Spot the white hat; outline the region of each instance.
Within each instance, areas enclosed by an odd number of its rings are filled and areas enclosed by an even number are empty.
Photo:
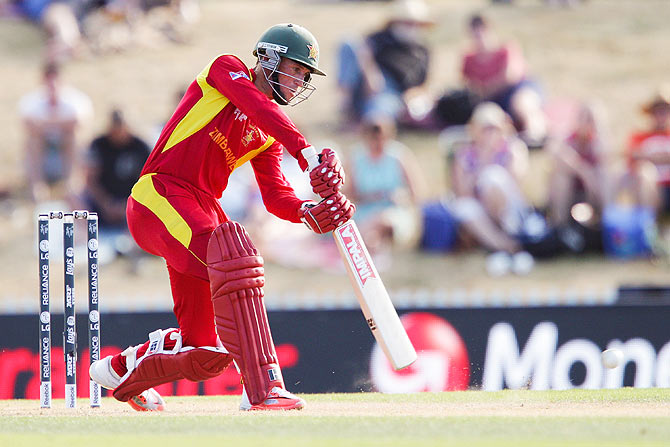
[[[423,0],[396,0],[393,5],[392,12],[388,22],[411,22],[426,26],[431,26],[435,24],[434,20],[431,19],[428,8]]]
[[[490,126],[504,129],[508,122],[508,118],[504,110],[494,102],[483,102],[476,106],[470,119],[471,124],[480,128]]]

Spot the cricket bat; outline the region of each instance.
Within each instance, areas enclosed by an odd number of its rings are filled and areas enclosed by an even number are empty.
[[[412,364],[417,358],[416,352],[401,322],[385,287],[353,219],[333,230],[335,242],[342,257],[365,319],[373,335],[395,370],[400,370]],[[308,147],[301,152],[308,163],[310,170],[318,165],[318,158],[314,147]]]

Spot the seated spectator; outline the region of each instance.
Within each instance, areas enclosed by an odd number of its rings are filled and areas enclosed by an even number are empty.
[[[550,220],[554,227],[562,228],[567,225],[571,217],[571,208],[578,203],[584,203],[590,206],[596,220],[600,216],[607,197],[607,191],[608,179],[606,178],[605,153],[608,149],[607,135],[604,134],[602,108],[598,105],[591,103],[582,103],[576,117],[576,121],[573,129],[565,139],[552,142],[546,147],[551,158],[553,169],[549,183],[549,199],[548,208]]]
[[[526,64],[520,47],[515,43],[511,42],[500,44],[482,15],[473,15],[469,22],[469,31],[472,44],[470,50],[463,56],[461,70],[466,89],[480,101],[491,101],[496,103],[512,117],[515,125],[524,141],[533,146],[541,145],[546,136],[546,122],[542,109],[542,101],[537,85],[528,77]]]
[[[60,78],[58,64],[48,63],[43,70],[43,85],[38,89],[23,96],[19,104],[19,111],[24,123],[25,135],[26,177],[31,198],[37,202],[53,199],[65,199],[71,191],[73,169],[75,165],[76,135],[79,128],[92,114],[92,105],[88,96],[76,89],[62,84]]]
[[[670,94],[661,88],[648,103],[643,106],[642,111],[650,118],[650,125],[647,130],[637,131],[631,134],[625,156],[625,168],[622,174],[613,185],[612,198],[607,204],[603,213],[603,243],[606,254],[618,259],[626,259],[652,256],[656,247],[657,237],[657,214],[670,212]]]
[[[434,23],[429,19],[426,5],[421,0],[397,0],[394,5],[394,13],[383,28],[366,36],[362,42],[344,42],[339,51],[338,84],[342,92],[345,103],[342,112],[347,119],[358,121],[363,117],[384,114],[397,122],[410,125],[419,125],[419,121],[427,116],[431,106],[417,108],[411,105],[423,103],[419,91],[427,79],[430,52],[424,40],[425,30]]]
[[[150,152],[149,148],[146,143],[132,133],[122,114],[118,109],[111,112],[109,127],[106,133],[93,140],[89,149],[86,176],[86,188],[83,194],[83,199],[87,209],[98,212],[101,235],[101,244],[105,239],[114,244],[115,251],[125,255],[134,248],[134,244],[129,237],[126,219],[126,203],[132,188],[139,177],[143,166]]]
[[[533,258],[522,249],[522,244],[519,239],[523,232],[526,219],[530,214],[530,207],[521,190],[520,183],[528,164],[528,151],[526,145],[517,137],[509,118],[499,106],[491,102],[484,102],[477,106],[468,125],[470,143],[459,147],[454,159],[452,173],[452,186],[455,198],[451,209],[464,230],[485,248],[494,252],[488,261],[490,273],[497,275],[503,274],[512,268],[519,274],[527,273],[533,265]]]
[[[39,20],[45,9],[54,0],[0,0],[0,17],[23,18],[35,21]]]
[[[650,125],[648,129],[634,132],[630,137],[626,154],[628,172],[622,181],[632,190],[633,200],[636,204],[652,208],[664,213],[670,212],[670,92],[660,89],[650,101],[642,107],[642,111],[649,117]]]
[[[0,0],[0,16],[20,17],[28,20],[39,26],[44,32],[46,40],[46,54],[49,59],[62,61],[75,55],[81,48],[82,38],[75,10],[79,2],[74,0],[67,1],[59,0]]]
[[[53,60],[64,61],[78,55],[82,51],[83,40],[79,24],[76,16],[76,12],[73,6],[77,2],[65,2],[53,1],[45,8],[41,18],[41,24],[47,36],[46,45],[47,56]]]
[[[200,10],[197,0],[88,0],[86,14],[82,20],[83,26],[89,45],[93,51],[100,53],[115,51],[122,51],[134,45],[142,45],[152,47],[160,45],[168,40],[179,43],[188,41],[194,25],[200,18]]]
[[[356,205],[356,220],[371,252],[378,252],[389,249],[392,245],[407,247],[414,244],[418,236],[418,226],[417,203],[421,188],[418,164],[409,148],[394,139],[395,125],[387,116],[367,117],[362,124],[362,140],[353,149],[350,158],[345,186],[349,190],[347,194]]]

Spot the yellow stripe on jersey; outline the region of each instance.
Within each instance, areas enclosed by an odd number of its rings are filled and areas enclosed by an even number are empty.
[[[165,152],[187,138],[199,131],[208,123],[229,103],[229,99],[224,96],[217,90],[208,84],[206,80],[212,65],[217,58],[216,58],[205,67],[197,77],[196,80],[202,91],[203,96],[198,101],[188,112],[175,128],[162,151]]]
[[[245,163],[260,153],[266,150],[275,140],[274,138],[269,136],[264,144],[260,147],[258,149],[252,150],[245,154],[237,160],[234,166],[233,170],[237,168]]]
[[[131,192],[131,197],[139,203],[145,206],[154,213],[165,226],[171,235],[188,249],[192,236],[192,231],[188,224],[173,206],[169,203],[167,199],[159,194],[155,188],[152,179],[153,173],[142,176],[134,186]]]

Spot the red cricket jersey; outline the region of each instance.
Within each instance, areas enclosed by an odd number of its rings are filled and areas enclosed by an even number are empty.
[[[184,181],[217,198],[221,197],[233,170],[249,160],[252,164],[262,197],[267,210],[285,220],[299,222],[298,210],[303,200],[298,199],[280,169],[283,146],[298,160],[303,168],[306,164],[299,151],[308,146],[305,138],[278,106],[257,89],[253,83],[254,74],[238,57],[231,55],[221,55],[208,64],[189,87],[173,115],[167,123],[143,169],[142,175],[153,173],[168,175]]]
[[[629,166],[633,166],[635,162],[632,157],[635,152],[642,151],[650,151],[657,150],[664,151],[670,149],[670,131],[666,130],[658,131],[643,131],[634,133],[630,136],[626,156]],[[670,165],[664,164],[656,164],[659,176],[658,181],[659,184],[670,185]]]
[[[462,60],[461,72],[463,77],[468,80],[475,81],[479,83],[486,83],[503,75],[510,65],[515,64],[523,67],[522,74],[525,76],[526,69],[523,55],[520,48],[515,43],[510,43],[502,46],[484,57],[479,57],[476,52],[470,52],[465,55]]]

